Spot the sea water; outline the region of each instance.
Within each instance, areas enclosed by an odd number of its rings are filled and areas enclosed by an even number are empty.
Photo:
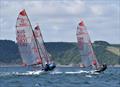
[[[82,69],[78,67],[57,67],[53,72],[49,72],[45,73],[37,68],[38,69],[31,67],[1,67],[0,70],[0,87],[120,87],[120,68],[118,67],[108,67],[108,69],[103,73],[92,73],[88,70]]]

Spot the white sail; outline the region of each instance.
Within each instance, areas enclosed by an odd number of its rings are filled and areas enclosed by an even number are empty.
[[[25,11],[26,10],[22,10],[19,14],[17,19],[16,26],[16,38],[20,53],[24,64],[29,65],[38,64],[42,64],[42,59],[40,55],[36,41],[34,36],[35,36],[33,32],[32,27],[29,20],[27,15]]]
[[[42,51],[40,51],[42,59],[48,64],[50,63],[50,58],[49,54],[46,49],[44,45],[44,41],[42,35],[42,34],[38,25],[37,25],[34,30],[35,36],[39,44],[39,49]]]
[[[80,50],[80,54],[82,62],[83,63],[85,67],[93,65],[91,66],[95,66],[95,64],[98,68],[99,64],[94,53],[91,42],[89,35],[85,26],[82,20],[78,25],[77,28],[77,34],[76,32],[78,44]]]

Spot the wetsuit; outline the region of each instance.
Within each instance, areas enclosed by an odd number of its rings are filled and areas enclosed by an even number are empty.
[[[98,70],[95,71],[98,72],[100,72],[98,73],[105,71],[107,69],[107,65],[106,64],[102,64],[104,65]]]
[[[52,70],[57,66],[53,63],[49,64],[46,64],[45,68],[43,69],[46,71],[51,71]]]

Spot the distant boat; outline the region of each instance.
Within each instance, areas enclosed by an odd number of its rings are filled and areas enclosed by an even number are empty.
[[[83,67],[90,67],[90,66],[95,69],[96,72],[100,72],[105,70],[103,69],[106,69],[108,67],[106,65],[102,65],[102,68],[100,65],[97,59],[93,50],[92,44],[88,33],[84,23],[82,20],[78,25],[77,28],[77,32],[76,33],[78,44],[80,51],[80,55],[82,63],[80,66]]]
[[[41,45],[39,41],[42,38],[37,37],[35,33],[35,31],[33,31],[30,21],[27,15],[25,10],[22,10],[19,14],[17,19],[16,26],[16,38],[19,49],[19,51],[21,55],[23,61],[23,65],[26,66],[33,66],[40,65],[42,69],[46,71],[53,70],[55,68],[55,64],[50,63],[52,64],[50,64],[47,60],[43,58],[43,54],[44,52],[42,53]]]

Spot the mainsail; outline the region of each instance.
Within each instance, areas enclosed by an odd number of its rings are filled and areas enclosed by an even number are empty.
[[[48,64],[50,63],[50,58],[49,54],[46,49],[44,45],[44,41],[42,35],[42,34],[38,25],[37,25],[34,30],[35,36],[39,44],[39,49],[42,51],[40,51],[42,59]]]
[[[98,68],[99,64],[94,53],[91,42],[89,35],[83,21],[82,21],[78,24],[77,29],[77,34],[76,32],[78,44],[80,51],[81,60],[85,67],[91,66],[91,65],[96,68],[96,65]]]
[[[34,32],[33,32],[31,24],[25,11],[26,10],[22,10],[19,14],[17,19],[16,26],[16,38],[20,53],[24,64],[27,65],[34,65],[39,64],[43,65],[42,63],[42,59],[39,51],[40,51],[38,48],[37,40],[36,40]]]

